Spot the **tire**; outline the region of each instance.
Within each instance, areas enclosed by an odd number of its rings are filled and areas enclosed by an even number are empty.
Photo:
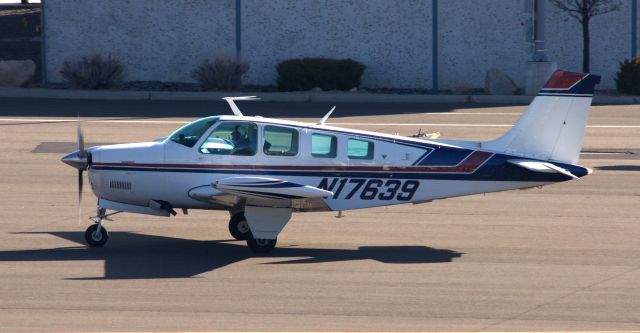
[[[233,215],[230,220],[228,226],[231,236],[237,240],[247,240],[247,239],[251,232],[249,226],[243,213],[241,212]]]
[[[94,224],[86,229],[85,234],[85,239],[87,243],[90,247],[102,247],[108,241],[109,237],[108,231],[102,226],[100,229],[100,234],[96,233],[98,224]]]
[[[275,248],[277,242],[277,238],[272,240],[268,239],[254,239],[251,234],[247,239],[247,244],[251,250],[255,253],[268,253]]]

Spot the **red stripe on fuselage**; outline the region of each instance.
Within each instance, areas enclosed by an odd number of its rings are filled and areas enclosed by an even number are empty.
[[[442,173],[470,173],[476,170],[490,158],[495,154],[481,151],[474,151],[456,166],[435,166],[431,167],[427,166],[299,166],[277,165],[260,165],[206,164],[159,164],[137,163],[107,163],[93,162],[94,166],[136,167],[149,168],[173,168],[196,169],[231,169],[254,170],[284,170],[307,171],[400,171],[419,172]]]

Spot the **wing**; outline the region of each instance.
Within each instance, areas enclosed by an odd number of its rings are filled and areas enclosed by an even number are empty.
[[[333,196],[333,192],[307,185],[300,184],[280,179],[261,177],[231,177],[216,181],[209,186],[200,187],[191,191],[190,196],[195,197],[199,197],[208,201],[229,206],[243,202],[251,205],[271,207],[290,207],[297,211],[324,210],[330,210],[323,199]]]

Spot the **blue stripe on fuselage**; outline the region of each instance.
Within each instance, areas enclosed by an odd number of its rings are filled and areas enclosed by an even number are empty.
[[[418,163],[417,166],[454,166],[460,163],[473,152],[473,150],[447,147],[439,147],[439,148],[428,154],[428,156]]]

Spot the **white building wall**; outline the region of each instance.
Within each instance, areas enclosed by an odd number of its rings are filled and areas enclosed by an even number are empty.
[[[242,54],[251,65],[245,84],[275,85],[277,63],[288,58],[312,57],[352,58],[367,65],[362,84],[367,87],[432,88],[432,0],[391,1],[387,0],[242,0]],[[193,82],[189,74],[203,59],[218,53],[235,53],[235,0],[44,0],[46,77],[49,82],[62,82],[59,71],[64,61],[95,52],[111,54],[121,60],[126,67],[126,79],[132,81],[156,81]],[[483,88],[486,71],[493,67],[504,71],[523,87],[525,62],[530,60],[531,45],[526,39],[530,15],[525,12],[526,0],[440,0],[438,16],[439,30],[438,39],[439,89]],[[619,11],[594,18],[591,26],[592,40],[592,72],[604,75],[601,89],[615,88],[613,78],[620,62],[631,54],[631,1],[624,1]],[[579,23],[548,3],[547,26],[547,47],[550,60],[557,61],[560,68],[579,71],[582,63],[582,37]]]
[[[431,81],[431,2],[419,0],[396,1],[382,0],[365,0],[343,1],[327,0],[305,1],[277,0],[243,0],[242,19],[242,55],[250,61],[251,67],[246,82],[265,85],[276,83],[276,65],[281,61],[292,58],[312,57],[351,58],[367,65],[363,78],[363,85],[371,87],[428,87]]]
[[[454,89],[484,88],[485,75],[489,69],[496,68],[506,72],[521,88],[524,84],[524,72],[525,62],[531,59],[530,50],[532,45],[526,41],[526,29],[531,29],[525,24],[530,15],[525,15],[524,1],[502,0],[487,0],[472,2],[465,0],[440,1],[439,24],[439,79],[441,88]]]
[[[59,72],[64,61],[92,53],[110,54],[122,61],[125,67],[125,79],[131,81],[159,81],[192,82],[190,74],[195,64],[219,51],[235,52],[235,1],[182,0],[178,1],[166,0],[46,0],[43,2],[45,13],[45,36],[47,79],[51,82],[59,82],[63,80]]]

